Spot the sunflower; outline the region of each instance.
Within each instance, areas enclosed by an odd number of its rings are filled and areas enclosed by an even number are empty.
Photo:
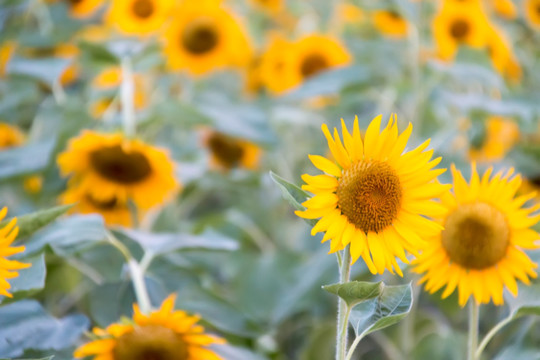
[[[109,325],[106,329],[94,328],[93,334],[96,339],[76,349],[74,353],[75,358],[91,356],[96,360],[124,360],[143,359],[178,360],[218,360],[222,358],[206,347],[213,344],[224,344],[223,339],[204,333],[204,328],[197,324],[199,317],[189,315],[183,311],[174,311],[175,295],[170,295],[162,304],[159,310],[154,311],[147,315],[142,313],[136,304],[133,305],[133,320]]]
[[[63,2],[67,3],[69,9],[70,15],[76,18],[85,18],[90,16],[94,14],[104,2],[104,0],[67,0]],[[49,0],[49,2],[59,2],[62,0]]]
[[[518,142],[520,134],[519,127],[512,119],[510,119],[498,116],[490,116],[486,122],[486,131],[485,138],[482,145],[479,149],[470,149],[470,158],[476,161],[500,161],[513,146]]]
[[[383,34],[390,37],[398,38],[402,38],[406,36],[408,31],[408,24],[406,20],[397,12],[393,10],[380,10],[374,12],[373,17],[374,24],[377,29]]]
[[[525,0],[524,3],[525,9],[525,13],[530,25],[536,29],[540,29],[540,0]]]
[[[326,174],[313,176],[305,174],[301,178],[307,183],[301,187],[315,195],[302,204],[308,209],[295,212],[300,217],[310,219],[320,219],[313,228],[311,233],[325,232],[322,242],[331,240],[330,252],[335,252],[349,245],[353,263],[361,256],[371,272],[382,274],[385,269],[403,276],[395,257],[408,264],[404,249],[415,255],[425,243],[425,239],[440,232],[440,226],[424,216],[439,216],[444,209],[440,204],[431,200],[449,189],[449,185],[442,185],[435,180],[446,169],[433,169],[442,158],[431,159],[434,150],[424,151],[431,140],[426,141],[412,151],[404,152],[409,137],[412,131],[411,123],[403,133],[398,134],[397,120],[392,116],[387,126],[380,132],[381,116],[377,116],[369,125],[362,142],[357,118],[355,119],[352,134],[347,129],[342,119],[342,141],[336,128],[333,137],[325,124],[322,128],[335,162],[318,155],[309,155],[313,164]]]
[[[39,175],[33,175],[24,179],[23,183],[23,187],[26,192],[30,194],[36,194],[40,192],[41,192],[43,185],[43,177]]]
[[[127,34],[142,35],[148,35],[153,33],[160,29],[168,19],[170,14],[174,7],[174,0],[113,0],[110,8],[106,16],[107,23],[116,27],[121,31]]]
[[[284,0],[249,0],[250,4],[256,8],[257,8],[270,13],[276,13],[283,9],[284,5]]]
[[[3,149],[21,145],[24,140],[24,136],[22,132],[17,128],[9,124],[0,122],[0,149]]]
[[[3,77],[5,75],[7,66],[14,52],[16,47],[16,43],[13,41],[5,41],[0,47],[0,77]]]
[[[433,33],[438,51],[439,56],[445,60],[453,59],[460,45],[467,45],[474,48],[481,48],[486,45],[486,40],[489,29],[489,22],[484,12],[480,2],[476,1],[466,2],[456,2],[446,0],[439,12],[435,17],[433,21]]]
[[[77,186],[73,186],[68,188],[60,197],[61,204],[75,204],[71,211],[83,214],[89,214],[96,213],[101,215],[107,225],[118,225],[128,227],[132,226],[132,216],[127,202],[118,200],[118,198],[114,196],[108,199],[97,199],[90,193],[83,191]]]
[[[494,0],[491,4],[493,9],[498,15],[507,19],[514,19],[516,18],[518,14],[516,5],[514,4],[512,0]]]
[[[260,66],[260,78],[263,85],[273,94],[280,94],[290,89],[294,86],[296,81],[294,76],[291,76],[292,72],[288,70],[293,58],[292,44],[280,35],[276,34],[272,34],[270,37],[269,44],[262,56]]]
[[[493,67],[502,75],[514,82],[520,82],[522,75],[521,67],[517,61],[511,47],[511,44],[503,33],[494,27],[491,27],[488,37],[487,44],[487,50],[492,61]]]
[[[18,276],[19,275],[15,270],[23,269],[30,267],[30,264],[21,263],[21,262],[7,259],[9,256],[23,252],[26,248],[24,246],[10,247],[10,246],[17,236],[19,229],[16,225],[17,219],[13,218],[4,227],[0,228],[0,295],[12,298],[12,296],[8,291],[11,287],[7,280]],[[0,212],[0,220],[4,219],[7,213],[7,207],[4,207]]]
[[[538,233],[529,228],[540,220],[540,214],[532,214],[540,205],[524,209],[523,205],[534,197],[534,193],[515,197],[516,193],[521,184],[521,176],[513,176],[513,168],[505,173],[501,171],[492,177],[493,167],[489,168],[480,179],[473,163],[470,185],[466,182],[461,173],[453,165],[454,194],[447,193],[441,200],[446,210],[439,220],[444,230],[430,240],[420,256],[415,260],[413,271],[425,274],[420,281],[425,284],[425,289],[432,294],[446,285],[441,297],[445,298],[458,289],[460,306],[464,306],[472,294],[478,303],[489,303],[491,298],[494,304],[499,305],[503,304],[503,289],[504,285],[515,297],[518,291],[516,278],[529,285],[530,279],[537,276],[533,269],[537,267],[521,249],[534,249],[539,246],[534,244],[540,237]]]
[[[364,19],[365,15],[363,10],[359,7],[353,4],[349,3],[344,3],[342,2],[337,5],[336,10],[337,16],[339,20],[337,21],[351,24],[352,23],[359,23]]]
[[[327,70],[350,63],[351,57],[347,49],[338,40],[328,36],[316,34],[311,34],[295,42],[291,46],[292,55],[290,59],[290,63],[285,65],[285,71],[290,72],[290,81],[293,86],[299,85],[307,79]]]
[[[222,7],[219,1],[213,0],[202,0],[197,2],[185,1],[180,5],[171,24],[167,30],[165,36],[166,45],[164,50],[170,68],[177,70],[185,69],[192,74],[199,75],[218,69],[231,66],[246,66],[251,60],[251,50],[247,36],[237,20],[226,10]]]
[[[112,87],[116,87],[120,85],[122,80],[122,71],[120,67],[116,66],[112,66],[105,69],[100,72],[92,81],[92,85],[97,88],[102,89],[110,88]]]
[[[139,208],[146,209],[162,203],[174,195],[179,186],[174,176],[174,165],[166,151],[151,146],[137,139],[127,139],[121,134],[102,134],[86,130],[79,137],[71,140],[67,150],[60,154],[57,159],[62,175],[67,176],[73,176],[70,185],[78,187],[81,191],[91,195],[96,202],[107,202],[114,198],[120,203],[124,203],[131,199]]]
[[[60,78],[60,83],[63,85],[68,85],[72,83],[76,80],[79,75],[80,70],[78,65],[74,62],[76,57],[79,55],[80,51],[78,47],[72,44],[66,44],[61,44],[52,49],[53,55],[59,58],[65,59],[69,59],[71,62],[61,75]]]
[[[259,163],[261,153],[261,149],[256,145],[248,141],[219,132],[211,130],[205,130],[202,135],[204,144],[209,150],[211,158],[210,157],[211,166],[215,168],[227,171],[237,167],[242,167],[248,169],[255,169]]]

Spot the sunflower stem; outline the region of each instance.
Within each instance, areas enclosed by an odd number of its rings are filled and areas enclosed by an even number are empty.
[[[477,359],[480,359],[480,357],[483,351],[489,342],[494,336],[497,332],[513,320],[513,317],[510,315],[497,324],[485,335],[477,349],[475,355]]]
[[[142,313],[148,314],[151,309],[151,304],[146,285],[144,278],[144,273],[139,263],[135,260],[131,259],[128,263],[135,292],[138,304]]]
[[[122,75],[121,90],[122,118],[125,135],[129,138],[135,137],[136,132],[136,124],[134,108],[134,86],[132,64],[131,60],[129,56],[124,56],[121,61]]]
[[[476,354],[477,353],[478,341],[479,314],[479,306],[474,298],[472,298],[469,305],[469,322],[468,345],[468,349],[467,360],[477,360],[478,358]]]
[[[350,312],[349,308],[345,301],[340,297],[338,300],[338,315],[336,333],[337,331],[336,340],[336,360],[344,360],[346,355],[346,351],[348,340],[348,323]],[[340,270],[340,284],[348,282],[350,277],[351,262],[349,246],[347,246],[343,251],[341,259]]]

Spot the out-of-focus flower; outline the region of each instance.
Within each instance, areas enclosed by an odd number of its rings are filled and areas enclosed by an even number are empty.
[[[495,0],[487,2],[490,3],[493,9],[498,15],[507,19],[514,19],[517,17],[518,13],[517,8],[513,1],[511,0]]]
[[[405,18],[400,14],[394,10],[380,10],[373,13],[373,21],[376,29],[384,35],[391,37],[398,38],[402,38],[407,36],[408,28],[408,24]]]
[[[242,167],[248,169],[255,169],[259,164],[261,153],[260,147],[251,142],[216,131],[205,129],[202,134],[203,144],[208,148],[210,155],[211,166],[217,169],[228,171],[238,167]]]
[[[452,60],[455,56],[460,45],[466,45],[475,48],[481,48],[486,45],[489,29],[489,22],[479,1],[465,1],[445,0],[442,6],[433,21],[433,32],[439,56],[445,60]]]
[[[0,149],[2,149],[21,145],[24,140],[24,136],[22,132],[16,127],[7,123],[0,122]]]
[[[68,5],[70,15],[76,18],[86,18],[92,15],[104,4],[104,0],[71,0],[69,1],[64,1]],[[47,2],[52,3],[59,2],[63,0],[47,0]]]
[[[510,119],[498,116],[490,116],[486,122],[486,131],[485,138],[481,147],[477,149],[472,148],[469,155],[472,160],[483,162],[490,162],[502,160],[508,151],[518,142],[520,134],[519,127],[512,119]]]
[[[540,30],[540,0],[524,0],[525,14],[528,21],[531,26],[532,27],[538,30]]]
[[[440,226],[426,217],[439,217],[446,210],[433,199],[448,191],[450,186],[438,183],[436,179],[446,169],[432,169],[441,161],[440,157],[432,160],[433,150],[425,151],[430,141],[426,141],[415,149],[404,152],[413,127],[411,123],[403,133],[398,134],[397,120],[392,117],[385,128],[380,132],[381,115],[370,122],[362,141],[357,118],[351,135],[342,120],[342,139],[335,128],[332,136],[326,124],[322,128],[335,162],[318,155],[309,156],[314,165],[326,174],[313,176],[306,174],[301,177],[307,183],[301,187],[315,195],[302,204],[307,210],[295,212],[299,217],[310,219],[320,219],[310,233],[324,232],[323,242],[331,240],[330,253],[341,250],[349,245],[353,263],[361,256],[372,273],[382,274],[386,269],[403,276],[395,257],[408,264],[405,250],[416,255],[424,245],[427,238],[440,232]]]
[[[26,248],[23,246],[14,247],[10,246],[17,236],[19,229],[16,225],[17,219],[13,217],[6,226],[0,227],[0,295],[12,298],[12,296],[8,291],[11,287],[7,280],[18,276],[19,274],[15,271],[29,267],[32,265],[16,261],[7,259],[9,256],[23,252]],[[8,210],[6,206],[0,210],[0,221],[4,219]]]
[[[514,82],[520,82],[522,75],[521,67],[519,64],[512,50],[510,43],[502,32],[494,27],[491,27],[487,39],[487,50],[490,56],[494,68],[502,75]]]
[[[164,51],[167,58],[169,67],[174,70],[186,70],[194,75],[202,75],[218,69],[237,66],[244,67],[248,65],[251,60],[252,52],[246,33],[238,21],[217,0],[203,0],[199,1],[185,1],[176,9],[172,21],[165,34],[165,46]]]
[[[5,41],[0,47],[0,77],[4,76],[6,71],[7,65],[11,58],[14,52],[16,47],[16,43],[13,41]]]
[[[36,194],[40,192],[42,188],[43,184],[43,177],[39,175],[33,175],[24,179],[23,186],[26,192],[30,194]]]
[[[127,139],[121,134],[102,134],[91,131],[84,131],[80,136],[71,140],[67,149],[59,155],[57,160],[62,176],[71,176],[70,186],[76,186],[80,191],[89,195],[97,202],[107,202],[114,198],[120,203],[125,203],[130,199],[140,208],[147,209],[165,202],[175,194],[179,187],[174,175],[174,164],[165,150],[156,148],[136,139]]]
[[[349,23],[351,24],[358,23],[364,20],[365,14],[363,10],[359,7],[353,4],[341,2],[337,4],[336,11],[338,19],[337,21],[341,23]]]
[[[175,0],[113,0],[110,8],[106,16],[106,22],[115,27],[125,34],[142,35],[147,35],[152,34],[161,29],[165,24],[174,9]]]
[[[54,50],[54,56],[65,59],[70,59],[71,62],[61,75],[60,80],[61,85],[68,85],[72,83],[76,80],[79,75],[79,67],[75,62],[75,58],[79,55],[80,51],[78,47],[72,44],[62,44],[57,46]]]
[[[260,78],[265,87],[272,93],[279,94],[290,89],[295,85],[294,80],[287,68],[292,62],[293,53],[292,44],[280,35],[274,33],[270,38],[269,44],[263,55],[262,55],[260,67]]]
[[[134,314],[133,321],[125,321],[109,325],[106,329],[94,328],[92,333],[96,338],[92,341],[79,347],[74,353],[75,358],[91,357],[95,360],[113,359],[118,360],[129,360],[138,359],[142,353],[149,359],[172,360],[223,360],[218,355],[207,347],[213,344],[223,344],[224,340],[214,336],[206,334],[203,327],[197,323],[200,317],[189,315],[183,311],[174,311],[175,296],[171,294],[162,304],[160,309],[149,314],[143,314],[137,305],[133,305]]]
[[[251,4],[255,7],[264,11],[274,14],[278,12],[283,9],[284,5],[284,0],[249,0],[250,5]]]
[[[491,177],[493,168],[489,168],[480,179],[473,163],[470,185],[466,182],[461,173],[453,166],[454,192],[442,198],[442,204],[447,209],[438,222],[445,228],[438,235],[430,239],[420,256],[414,261],[414,272],[425,274],[421,281],[425,283],[425,290],[433,293],[446,286],[441,298],[446,298],[457,289],[459,294],[459,305],[464,306],[471,295],[480,303],[489,303],[491,299],[495,305],[503,305],[503,288],[505,287],[516,297],[518,289],[516,278],[529,285],[530,279],[537,276],[533,269],[537,267],[521,249],[535,249],[539,247],[535,243],[540,237],[538,233],[530,228],[540,220],[540,214],[533,214],[539,207],[522,208],[523,204],[534,197],[534,193],[514,197],[521,183],[520,175],[512,177],[513,170],[503,173],[502,171]]]

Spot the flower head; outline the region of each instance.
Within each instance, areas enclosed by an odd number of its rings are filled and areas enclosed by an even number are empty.
[[[148,35],[153,33],[160,29],[166,22],[174,5],[174,0],[113,0],[106,18],[108,23],[115,26],[121,31],[128,34],[144,35]]]
[[[429,144],[428,140],[413,150],[404,152],[412,129],[411,123],[403,133],[398,134],[397,121],[392,116],[386,127],[380,132],[381,115],[371,122],[362,141],[357,119],[355,119],[352,135],[347,129],[342,119],[342,141],[337,130],[332,135],[325,124],[322,128],[335,161],[316,155],[309,155],[313,164],[326,174],[313,176],[307,174],[302,176],[306,184],[301,188],[314,194],[312,198],[303,203],[307,210],[295,212],[298,216],[310,219],[320,218],[311,233],[325,232],[323,242],[331,239],[330,252],[338,251],[349,245],[353,263],[361,256],[372,273],[383,273],[385,269],[403,275],[394,257],[400,258],[403,262],[409,263],[404,250],[416,254],[428,237],[440,231],[440,226],[424,216],[438,216],[444,209],[432,199],[447,191],[449,186],[440,184],[435,180],[445,169],[433,169],[442,158],[431,159],[434,150],[424,151]]]
[[[393,10],[378,10],[373,15],[373,19],[375,27],[383,34],[390,37],[398,38],[402,38],[406,36],[408,31],[408,24],[406,20],[402,15],[397,12]]]

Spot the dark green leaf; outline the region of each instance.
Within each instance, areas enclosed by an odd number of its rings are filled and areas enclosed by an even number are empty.
[[[83,41],[78,44],[84,55],[88,56],[92,62],[96,63],[100,63],[104,65],[116,65],[120,62],[118,58],[105,47],[99,44]]]
[[[54,138],[44,141],[4,150],[0,154],[0,179],[4,179],[37,172],[43,170],[49,162],[50,155],[53,149],[55,142]]]
[[[56,207],[17,217],[17,225],[19,228],[19,232],[18,237],[23,238],[27,237],[31,235],[43,227],[51,223],[60,216],[68,211],[73,205],[63,205]],[[6,219],[0,223],[0,228],[4,227],[11,219]]]
[[[374,283],[370,282],[365,282],[354,281],[346,283],[329,285],[323,286],[323,289],[340,297],[345,300],[349,307],[353,307],[362,302],[378,297],[385,288],[385,285],[381,282]]]

